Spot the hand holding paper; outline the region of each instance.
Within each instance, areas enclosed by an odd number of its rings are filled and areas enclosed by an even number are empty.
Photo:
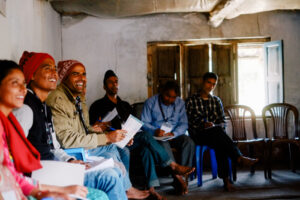
[[[125,130],[116,130],[106,133],[106,135],[108,142],[114,143],[122,141],[126,136],[127,131]]]
[[[121,148],[124,148],[126,145],[134,136],[140,129],[143,125],[143,122],[138,119],[132,115],[129,115],[128,119],[126,121],[122,127],[122,129],[127,131],[127,132],[124,139],[119,142],[115,143],[115,144]]]

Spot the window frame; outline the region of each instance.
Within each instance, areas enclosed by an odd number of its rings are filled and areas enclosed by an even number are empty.
[[[261,44],[272,41],[270,37],[257,36],[259,37],[250,37],[228,38],[206,38],[189,40],[179,41],[175,40],[171,41],[153,41],[147,42],[147,68],[148,90],[148,97],[154,96],[153,84],[154,86],[153,79],[154,75],[153,72],[152,57],[153,49],[157,46],[171,46],[178,45],[180,50],[179,62],[180,70],[180,84],[181,98],[185,99],[188,97],[187,86],[187,78],[186,73],[188,69],[187,68],[185,59],[186,57],[186,47],[191,46],[207,44],[210,45],[210,50],[212,44],[221,44],[228,43],[232,44],[233,57],[232,66],[233,74],[232,74],[234,82],[233,85],[234,90],[233,93],[233,103],[236,104],[238,103],[238,57],[237,52],[238,48],[238,44],[243,43],[261,43]],[[284,96],[284,90],[283,93]]]

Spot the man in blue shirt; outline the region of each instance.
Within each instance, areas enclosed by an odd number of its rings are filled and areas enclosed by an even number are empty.
[[[185,108],[185,104],[183,100],[178,96],[179,92],[179,88],[176,82],[172,81],[168,81],[162,88],[161,93],[154,96],[150,98],[145,102],[142,114],[141,119],[144,123],[143,129],[147,132],[150,132],[157,140],[160,144],[164,146],[170,157],[174,159],[174,156],[172,152],[171,147],[176,149],[180,156],[180,164],[186,166],[190,166],[191,168],[195,149],[194,143],[190,137],[186,135],[188,127],[188,122]]]

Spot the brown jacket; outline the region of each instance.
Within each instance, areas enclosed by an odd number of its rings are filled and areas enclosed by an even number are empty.
[[[57,137],[63,148],[75,148],[79,147],[90,148],[95,148],[98,146],[107,145],[107,139],[104,133],[97,133],[92,131],[91,127],[89,127],[89,134],[86,134],[85,130],[81,122],[79,115],[76,111],[75,100],[70,90],[65,85],[61,83],[55,91],[51,92],[46,101],[47,105],[49,105],[51,109],[53,117],[55,131],[57,135]],[[82,107],[85,119],[86,126],[90,126],[89,125],[88,111],[85,102],[84,97],[81,97],[82,101]]]

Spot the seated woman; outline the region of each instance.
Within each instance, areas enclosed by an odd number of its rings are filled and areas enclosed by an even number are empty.
[[[14,110],[14,114],[22,126],[26,136],[30,142],[39,152],[41,156],[41,160],[53,160],[81,164],[87,164],[82,161],[78,160],[74,157],[67,155],[58,142],[56,138],[55,128],[52,121],[52,116],[51,109],[46,105],[45,101],[49,93],[55,89],[58,78],[55,63],[55,61],[52,56],[46,53],[29,52],[25,51],[20,60],[20,66],[24,73],[28,91],[24,100],[24,107]],[[125,190],[123,184],[123,176],[121,170],[117,169],[114,167],[107,167],[109,168],[95,170],[84,174],[84,185],[86,186],[104,191],[110,199],[120,199],[125,200],[127,199]]]
[[[87,193],[87,188],[80,186],[71,186],[63,187],[53,186],[35,183],[32,179],[24,177],[21,173],[29,173],[37,169],[41,168],[40,162],[39,160],[40,156],[36,149],[29,143],[25,137],[21,127],[11,112],[13,108],[21,107],[23,104],[24,98],[27,92],[25,85],[24,75],[17,64],[11,61],[0,60],[0,126],[1,150],[0,155],[1,170],[3,169],[10,172],[5,174],[7,182],[3,185],[0,185],[0,191],[3,199],[11,199],[13,196],[16,199],[26,199],[26,196],[32,196],[38,199],[41,199],[45,197],[51,197],[65,199],[67,200],[72,199],[66,194],[74,194],[85,198]],[[13,182],[19,183],[12,185],[15,187],[11,187]],[[8,197],[5,195],[13,195]]]

